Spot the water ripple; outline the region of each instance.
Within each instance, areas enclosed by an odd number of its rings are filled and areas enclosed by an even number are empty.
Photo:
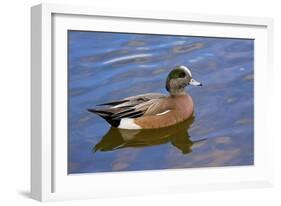
[[[119,62],[132,60],[137,61],[135,60],[141,58],[152,57],[153,55],[148,53],[146,54],[138,54],[123,56],[111,59],[102,63],[103,64],[105,65],[108,64],[118,63]]]
[[[102,32],[78,32],[72,31],[69,37],[68,99],[69,157],[69,173],[99,172],[115,171],[193,167],[221,166],[232,165],[248,165],[253,163],[253,121],[254,49],[254,40],[218,38],[211,38],[159,35],[133,34]],[[188,87],[187,90],[193,98],[195,106],[195,120],[191,127],[188,131],[191,139],[198,139],[207,138],[206,142],[191,146],[189,155],[185,155],[170,144],[165,144],[143,148],[126,148],[116,151],[92,153],[91,149],[93,145],[99,142],[110,127],[103,119],[88,112],[87,108],[93,107],[97,104],[138,94],[150,92],[158,92],[165,93],[165,79],[173,66],[183,64],[191,68],[194,77],[203,83],[203,88]],[[187,140],[185,136],[177,135],[180,140]],[[179,140],[177,145],[182,144]]]

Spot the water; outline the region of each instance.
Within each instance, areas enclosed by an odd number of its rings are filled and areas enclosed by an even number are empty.
[[[68,174],[81,173],[161,169],[201,167],[250,165],[254,164],[253,105],[254,73],[253,69],[254,53],[254,41],[247,39],[213,38],[174,36],[129,34],[98,32],[89,32],[69,31],[68,72],[69,83],[68,98],[68,128],[69,132],[68,169]],[[204,87],[195,87],[189,86],[187,90],[195,103],[195,110],[194,117],[187,121],[171,128],[154,131],[126,131],[112,128],[102,119],[96,115],[88,112],[86,108],[91,108],[98,104],[134,95],[151,92],[167,93],[165,89],[165,83],[168,72],[176,65],[185,65],[191,69],[194,78],[203,83]]]

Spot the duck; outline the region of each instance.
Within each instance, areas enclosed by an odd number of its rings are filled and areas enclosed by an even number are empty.
[[[96,105],[96,107],[88,109],[89,112],[94,113],[98,115],[109,123],[113,127],[120,129],[134,130],[151,129],[158,129],[172,126],[182,122],[193,116],[194,110],[194,103],[192,97],[187,93],[185,88],[189,85],[198,86],[202,86],[202,83],[194,79],[190,69],[183,65],[175,66],[169,73],[166,79],[166,83],[165,88],[169,94],[165,95],[160,93],[149,93],[132,96]]]

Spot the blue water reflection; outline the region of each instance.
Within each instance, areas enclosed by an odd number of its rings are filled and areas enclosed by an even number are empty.
[[[222,38],[211,38],[176,36],[150,35],[116,33],[69,31],[68,37],[68,78],[69,82],[68,99],[69,112],[68,117],[69,146],[68,157],[68,173],[84,173],[118,171],[216,166],[249,165],[253,164],[253,97],[254,75],[253,67],[254,55],[254,40]],[[102,141],[111,127],[101,118],[87,111],[87,108],[91,108],[100,103],[129,96],[150,92],[166,93],[164,86],[167,74],[176,65],[185,65],[191,68],[194,77],[205,85],[200,88],[187,88],[195,103],[195,119],[188,129],[187,138],[191,143],[188,152],[184,153],[169,140],[156,144],[137,147],[130,145],[126,147],[104,151],[98,149],[94,153],[93,148]],[[119,138],[115,130],[110,133],[111,137]]]

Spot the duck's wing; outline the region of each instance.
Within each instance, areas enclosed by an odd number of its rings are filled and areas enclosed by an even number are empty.
[[[150,93],[146,94],[128,97],[123,99],[105,103],[98,105],[99,106],[105,106],[104,108],[92,109],[88,109],[89,111],[97,114],[103,118],[107,121],[113,126],[118,124],[122,118],[136,118],[141,116],[157,114],[167,110],[167,106],[164,100],[166,96],[158,93]]]
[[[109,102],[97,105],[98,106],[112,106],[112,108],[118,108],[127,107],[131,107],[153,99],[160,99],[164,97],[165,97],[165,95],[158,93],[146,93],[148,94],[143,94],[129,97],[119,100]]]

